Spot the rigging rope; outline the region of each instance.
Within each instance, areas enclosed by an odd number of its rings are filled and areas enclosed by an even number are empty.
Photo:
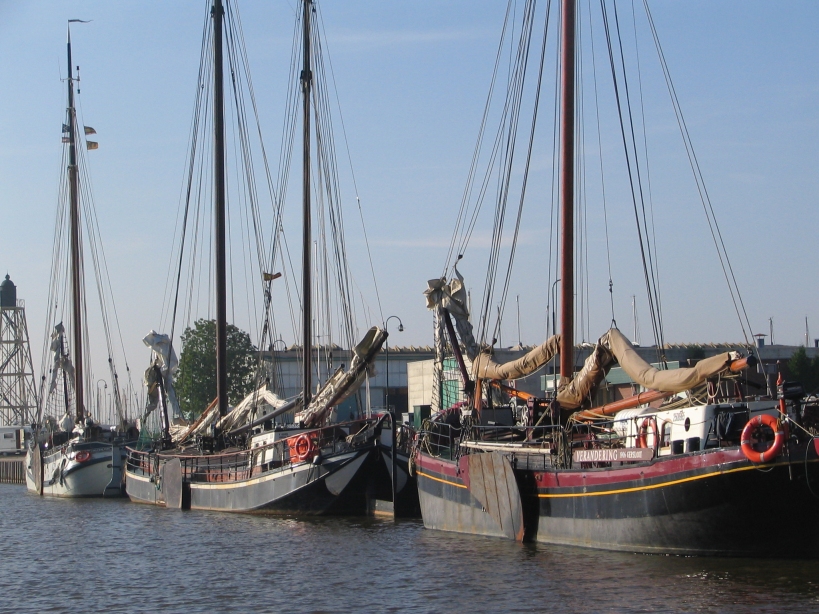
[[[612,32],[605,0],[600,1],[612,79],[617,107],[617,111],[631,194],[632,204],[636,225],[653,333],[659,352],[662,346],[660,318],[655,300],[656,288],[651,250],[647,246],[649,239],[640,223],[645,223],[645,206],[642,191],[640,167],[637,152],[625,64],[617,14],[616,2],[614,5],[614,14],[615,28]],[[624,91],[621,97],[616,62],[612,38],[613,34],[617,36],[618,47]],[[627,135],[627,124],[631,135],[630,144]],[[644,213],[641,219],[640,210]]]
[[[742,330],[746,345],[759,355],[754,345],[749,339],[751,328],[749,319],[723,239],[698,161],[676,92],[648,3],[644,0],[644,7],[658,56],[684,145],[706,218],[737,316]]]

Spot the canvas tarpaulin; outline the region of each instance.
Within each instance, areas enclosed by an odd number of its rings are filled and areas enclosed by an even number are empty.
[[[637,383],[648,389],[669,392],[681,392],[692,388],[729,368],[732,361],[737,360],[741,356],[736,352],[725,352],[712,357],[701,360],[693,367],[670,370],[658,370],[643,360],[638,354],[629,340],[618,329],[611,329],[600,339],[599,344],[606,346],[613,354],[624,371]]]
[[[559,352],[560,336],[555,335],[520,358],[502,364],[495,362],[489,352],[481,352],[474,361],[473,373],[475,377],[481,379],[514,380],[533,373],[550,360]]]

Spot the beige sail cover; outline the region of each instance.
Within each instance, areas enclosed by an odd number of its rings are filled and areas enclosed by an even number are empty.
[[[708,378],[728,369],[732,361],[737,360],[741,356],[736,352],[727,352],[699,361],[694,367],[669,370],[659,370],[646,363],[638,354],[628,339],[619,330],[612,328],[600,339],[599,344],[604,345],[611,351],[624,371],[637,383],[648,389],[669,392],[681,392],[695,387],[703,382]]]
[[[669,392],[681,392],[696,387],[706,380],[728,369],[732,361],[741,357],[735,352],[727,352],[699,361],[694,367],[669,370],[660,370],[653,367],[641,358],[629,340],[618,330],[613,328],[600,338],[593,351],[586,360],[582,369],[567,383],[560,383],[557,394],[557,399],[561,406],[567,409],[578,409],[600,384],[615,361],[634,381],[647,389]],[[495,362],[489,353],[481,353],[475,362],[474,375],[482,379],[511,380],[526,376],[534,372],[559,352],[560,336],[556,335],[519,359],[501,364]]]
[[[557,392],[557,400],[561,407],[568,409],[575,409],[580,407],[584,400],[592,394],[605,377],[614,361],[614,358],[609,350],[599,342],[585,362],[583,368],[566,384],[561,383]]]
[[[695,387],[707,379],[727,369],[732,361],[741,357],[735,352],[727,352],[700,361],[694,367],[671,370],[658,370],[640,358],[631,343],[619,330],[613,328],[601,337],[580,371],[567,383],[563,377],[557,392],[557,401],[568,410],[578,408],[594,391],[604,378],[615,360],[634,381],[646,388],[666,392],[681,392]],[[429,280],[426,295],[428,309],[437,310],[446,309],[454,319],[457,332],[466,354],[473,363],[473,377],[477,379],[502,380],[513,380],[532,374],[559,353],[560,335],[556,335],[518,359],[503,364],[495,362],[490,351],[480,348],[474,339],[467,306],[467,296],[462,277],[456,268],[456,276],[448,284],[444,278]],[[442,329],[436,332],[436,352],[441,353],[438,343],[446,337]],[[443,319],[438,317],[438,326],[443,327]],[[439,355],[435,360],[443,362]]]
[[[473,369],[473,376],[477,379],[510,380],[518,379],[533,373],[550,360],[559,352],[560,342],[560,335],[554,335],[542,344],[516,360],[501,364],[494,361],[492,355],[486,351],[481,352],[475,359]]]

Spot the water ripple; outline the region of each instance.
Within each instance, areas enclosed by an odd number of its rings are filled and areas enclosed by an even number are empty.
[[[21,486],[0,485],[0,541],[3,545],[0,612],[159,611],[171,613],[238,612],[308,612],[318,614],[349,611],[424,612],[798,612],[819,611],[819,562],[768,561],[647,556],[512,543],[507,541],[428,531],[417,521],[346,518],[301,519],[175,511],[110,500],[60,500],[31,496]]]

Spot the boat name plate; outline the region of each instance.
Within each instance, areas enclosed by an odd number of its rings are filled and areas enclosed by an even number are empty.
[[[573,463],[596,462],[633,462],[648,461],[652,459],[654,455],[654,450],[650,448],[611,448],[589,449],[575,450],[573,453]]]

